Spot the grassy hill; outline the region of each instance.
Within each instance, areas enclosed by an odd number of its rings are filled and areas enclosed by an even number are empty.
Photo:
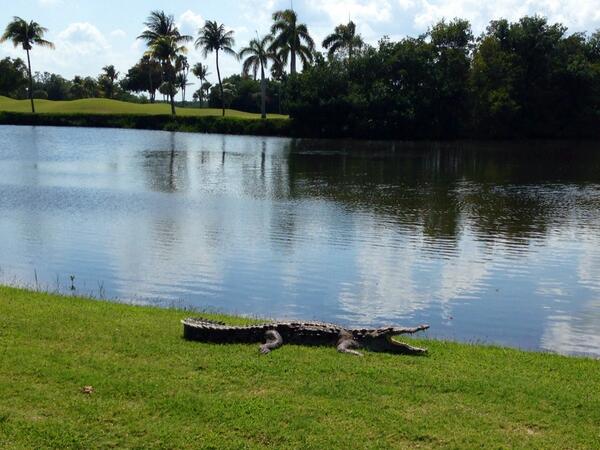
[[[36,112],[58,114],[121,114],[144,115],[167,115],[171,112],[169,104],[139,104],[107,99],[94,98],[68,101],[35,100]],[[19,112],[27,113],[31,111],[30,100],[17,100],[6,97],[0,95],[0,111]],[[184,117],[221,116],[221,110],[212,108],[177,108],[177,114]],[[252,119],[259,119],[261,115],[234,110],[226,109],[226,117]],[[271,118],[287,118],[287,116],[273,114],[267,117]]]
[[[123,305],[0,287],[0,448],[305,448],[570,448],[600,448],[600,361],[493,347],[433,341],[418,341],[431,350],[427,358],[368,353],[362,358],[339,354],[333,347],[312,348],[288,345],[266,356],[259,355],[257,345],[217,345],[183,341],[180,320],[190,312]],[[244,323],[244,319],[219,317],[229,322]],[[81,393],[83,386],[93,386],[92,394]]]

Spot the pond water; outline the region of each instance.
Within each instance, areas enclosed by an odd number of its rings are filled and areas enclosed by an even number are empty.
[[[129,301],[214,309],[227,312],[271,317],[326,320],[350,325],[431,324],[428,336],[474,342],[498,343],[516,347],[600,356],[600,147],[590,142],[464,143],[391,143],[301,140],[103,129],[0,126],[0,282]]]

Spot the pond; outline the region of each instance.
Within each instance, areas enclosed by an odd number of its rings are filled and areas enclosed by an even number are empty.
[[[430,337],[507,345],[521,348],[600,356],[600,147],[592,142],[502,142],[401,143],[301,140],[104,129],[0,126],[0,282],[124,301],[203,308],[264,317],[330,321],[355,326],[431,324]]]

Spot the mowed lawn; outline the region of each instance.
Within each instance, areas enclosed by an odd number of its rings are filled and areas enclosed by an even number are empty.
[[[34,100],[37,113],[69,114],[124,114],[147,115],[167,115],[171,113],[170,104],[139,104],[107,99],[95,98],[67,101]],[[0,96],[0,111],[19,112],[31,112],[30,100],[16,100],[6,97]],[[206,108],[177,108],[176,113],[181,116],[222,116],[222,109]],[[259,119],[260,115],[230,109],[226,109],[226,117],[232,117],[252,119]],[[288,118],[283,115],[269,114],[267,118]]]
[[[131,306],[0,287],[0,448],[193,448],[317,448],[522,448],[600,448],[600,361],[508,349],[422,340],[418,344],[430,347],[430,357],[414,357],[368,353],[362,358],[337,353],[335,349],[286,346],[266,356],[259,355],[256,345],[215,345],[183,341],[180,320],[190,314],[183,311]],[[92,394],[82,393],[83,386],[93,386]],[[238,324],[245,319],[225,318]]]

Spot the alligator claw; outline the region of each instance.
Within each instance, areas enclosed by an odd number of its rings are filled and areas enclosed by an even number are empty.
[[[260,350],[261,354],[267,354],[271,352],[271,350],[277,349],[283,345],[283,339],[278,331],[274,330],[269,330],[265,332],[266,343],[260,346]]]

